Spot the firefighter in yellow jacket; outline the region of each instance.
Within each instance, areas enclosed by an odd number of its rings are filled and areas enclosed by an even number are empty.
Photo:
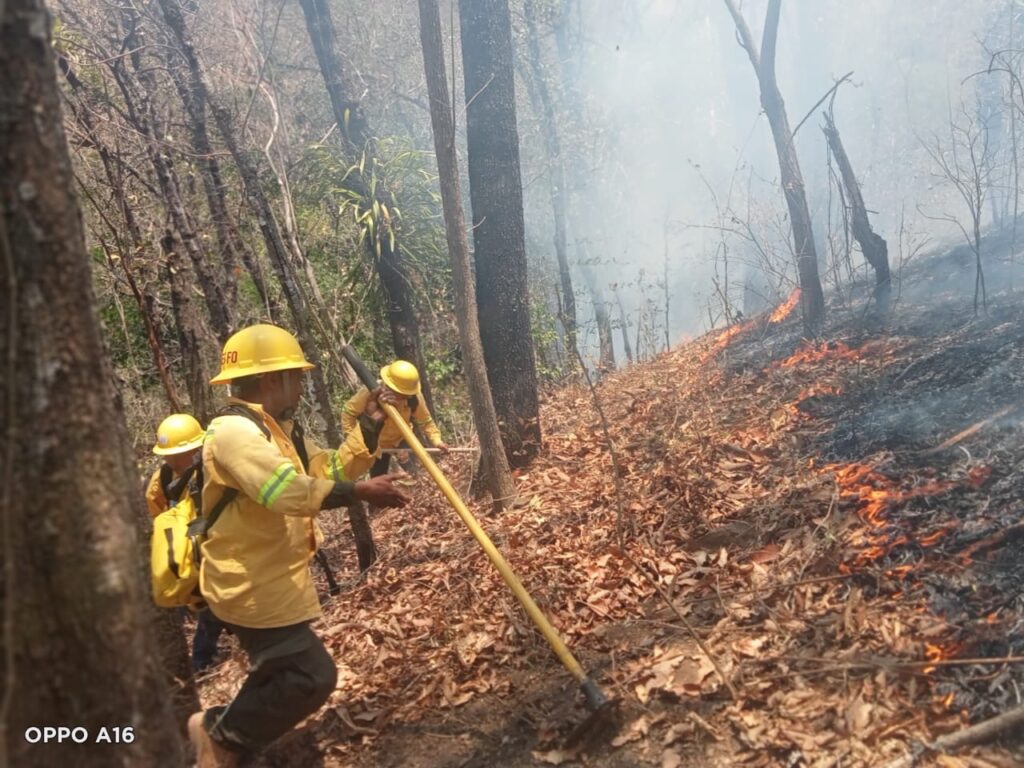
[[[368,448],[358,421],[372,401],[372,393],[364,386],[342,407],[341,422],[345,439],[339,450],[339,459],[346,477],[352,479],[360,477],[372,468],[371,477],[386,473],[390,455],[382,454],[382,450],[400,447],[402,437],[398,427],[389,421],[382,427],[377,438],[375,451]],[[434,447],[446,453],[448,448],[424,401],[420,387],[419,371],[412,363],[402,360],[397,360],[381,369],[380,376],[382,385],[398,399],[395,406],[407,424],[417,426]]]
[[[157,438],[152,452],[164,460],[153,473],[146,491],[147,509],[154,519],[189,492],[198,497],[203,485],[201,463],[201,453],[205,432],[199,422],[189,414],[178,413],[166,417],[157,428]],[[192,641],[191,663],[193,672],[197,673],[213,665],[217,654],[219,638],[224,627],[201,601],[189,607],[195,615],[196,626]],[[202,509],[199,502],[196,509]]]
[[[294,411],[301,396],[303,373],[313,367],[290,332],[264,323],[237,332],[224,345],[220,371],[210,383],[232,385],[228,409],[209,424],[203,450],[203,509],[211,509],[230,488],[236,494],[209,528],[202,550],[200,589],[214,614],[235,634],[250,660],[250,673],[231,704],[197,713],[189,719],[189,735],[197,750],[199,768],[235,767],[241,758],[262,748],[318,709],[335,688],[336,670],[333,659],[308,624],[322,613],[308,566],[318,544],[314,519],[319,510],[347,506],[362,500],[381,507],[404,506],[410,499],[385,476],[357,483],[342,480],[335,452],[324,450],[294,431]],[[371,432],[383,422],[384,415],[375,398],[361,424]]]
[[[166,487],[190,471],[200,459],[204,433],[203,428],[195,418],[187,414],[172,414],[161,422],[157,430],[157,440],[151,452],[163,459],[161,465],[151,476],[146,492],[147,509],[153,518],[166,510],[169,504],[165,491]]]

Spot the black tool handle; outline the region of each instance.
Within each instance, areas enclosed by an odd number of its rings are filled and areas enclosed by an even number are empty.
[[[361,381],[368,389],[373,390],[377,385],[377,379],[361,359],[351,345],[346,344],[341,347],[341,353],[353,368]]]

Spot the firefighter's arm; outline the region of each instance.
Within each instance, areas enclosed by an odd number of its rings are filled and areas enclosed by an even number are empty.
[[[214,420],[207,432],[207,462],[224,475],[228,484],[238,488],[241,493],[270,510],[285,515],[314,516],[328,496],[335,496],[335,506],[352,503],[352,483],[335,483],[326,479],[300,473],[292,461],[282,453],[275,443],[267,440],[259,428],[248,419],[238,416],[226,416]]]
[[[153,519],[167,509],[167,502],[161,486],[160,469],[158,468],[151,477],[147,487],[145,496],[148,512]]]
[[[443,438],[426,405],[421,396],[415,411],[412,415],[413,421],[431,443],[435,447],[441,447],[445,445]]]
[[[360,416],[365,412],[370,396],[369,390],[365,386],[360,388],[358,392],[346,402],[342,410],[340,419],[343,432],[346,436],[353,432],[357,427]]]

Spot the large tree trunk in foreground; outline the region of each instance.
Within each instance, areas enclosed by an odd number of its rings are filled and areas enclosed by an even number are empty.
[[[805,188],[783,99],[776,78],[775,55],[781,0],[769,0],[760,52],[742,15],[733,0],[724,0],[736,26],[742,44],[750,59],[760,86],[761,102],[769,121],[780,167],[780,177],[791,221],[794,248],[801,290],[801,305],[805,328],[808,333],[814,333],[824,319],[824,299],[818,272],[817,258]]]
[[[537,454],[541,445],[537,381],[530,323],[522,193],[515,105],[511,25],[507,0],[460,0],[459,7],[467,122],[468,159],[480,330],[491,389],[509,461],[513,467],[526,466]]]
[[[360,168],[356,168],[344,183],[362,198],[366,207],[376,206],[383,214],[376,216],[377,233],[375,238],[367,237],[367,245],[385,293],[394,349],[399,357],[414,363],[420,372],[422,392],[429,408],[433,408],[432,395],[422,351],[418,322],[412,303],[412,288],[400,248],[400,241],[388,212],[395,209],[395,197],[379,177],[376,189],[372,190]],[[375,140],[352,85],[345,80],[346,73],[337,54],[334,28],[327,0],[300,0],[309,33],[349,162],[366,168],[367,172],[375,161]],[[365,152],[367,156],[365,167],[360,161]]]
[[[469,253],[455,144],[455,135],[444,60],[444,44],[437,0],[419,0],[421,42],[439,174],[439,178],[453,279],[453,285],[463,362],[465,366],[475,425],[479,434],[485,475],[496,507],[505,508],[510,504],[516,494],[501,437],[488,379],[477,315],[476,293]]]
[[[875,271],[876,279],[875,297],[878,311],[883,314],[888,311],[891,289],[891,280],[886,241],[872,230],[860,187],[842,143],[841,137],[830,116],[826,114],[823,130],[840,170],[852,211],[852,230],[865,258]]]
[[[151,628],[135,523],[142,501],[96,320],[80,214],[71,192],[72,174],[62,125],[49,32],[52,23],[39,0],[9,0],[0,6],[0,306],[0,434],[4,435],[2,476],[3,632],[2,674],[5,683],[0,718],[4,732],[0,764],[26,766],[180,765],[185,762]],[[89,743],[28,743],[25,729],[46,724],[87,728]],[[131,727],[132,743],[95,743],[103,728],[114,742],[114,727]]]

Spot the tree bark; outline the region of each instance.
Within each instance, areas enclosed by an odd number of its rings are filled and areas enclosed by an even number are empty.
[[[531,334],[518,137],[516,122],[511,24],[507,0],[459,0],[459,10],[467,120],[468,160],[480,329],[490,384],[509,463],[514,467],[524,467],[539,453],[541,442],[536,368]]]
[[[441,22],[437,0],[419,0],[421,46],[430,105],[431,117],[452,275],[460,342],[475,423],[480,440],[484,474],[496,508],[503,509],[510,505],[516,494],[498,424],[498,420],[491,394],[478,321],[476,295],[468,244],[455,143],[455,133],[452,115],[453,106],[448,90]]]
[[[3,636],[2,674],[5,682],[0,717],[3,730],[0,764],[26,766],[182,765],[184,757],[150,626],[135,524],[142,501],[98,328],[80,214],[71,191],[73,179],[64,135],[49,33],[52,24],[40,0],[9,0],[0,6],[0,279],[3,295],[0,330],[0,433],[4,436],[2,468]],[[29,726],[64,724],[86,728],[93,742],[104,727],[131,726],[131,743],[31,743],[24,737]]]
[[[831,117],[826,112],[823,130],[840,170],[852,211],[852,230],[865,258],[875,271],[876,285],[874,294],[879,313],[884,314],[888,311],[891,292],[891,280],[886,241],[872,230],[860,187],[846,153],[839,133]]]
[[[824,317],[824,299],[818,272],[817,258],[804,184],[783,99],[777,83],[775,64],[775,55],[781,0],[769,0],[760,53],[748,27],[734,0],[724,0],[736,26],[742,45],[747,52],[759,83],[762,106],[769,120],[780,168],[780,176],[790,217],[794,248],[801,290],[801,307],[806,331],[812,335],[820,326]]]
[[[411,284],[401,253],[399,238],[389,213],[396,208],[393,194],[379,178],[375,190],[371,189],[362,171],[356,168],[345,181],[346,185],[364,201],[364,207],[381,209],[382,215],[375,215],[376,237],[367,239],[367,246],[385,293],[394,349],[399,357],[414,363],[420,372],[422,392],[429,408],[434,407],[420,338],[419,325],[413,306]],[[307,26],[348,161],[357,165],[365,155],[367,169],[375,160],[375,141],[360,103],[354,98],[355,90],[345,79],[346,72],[337,54],[334,28],[327,0],[300,0]]]
[[[202,351],[201,329],[190,297],[191,287],[188,283],[180,247],[180,240],[172,229],[168,228],[160,240],[171,298],[172,314],[186,375],[186,386],[189,392],[193,414],[205,425],[213,415],[211,405],[214,401],[209,383],[210,375],[203,360]]]

